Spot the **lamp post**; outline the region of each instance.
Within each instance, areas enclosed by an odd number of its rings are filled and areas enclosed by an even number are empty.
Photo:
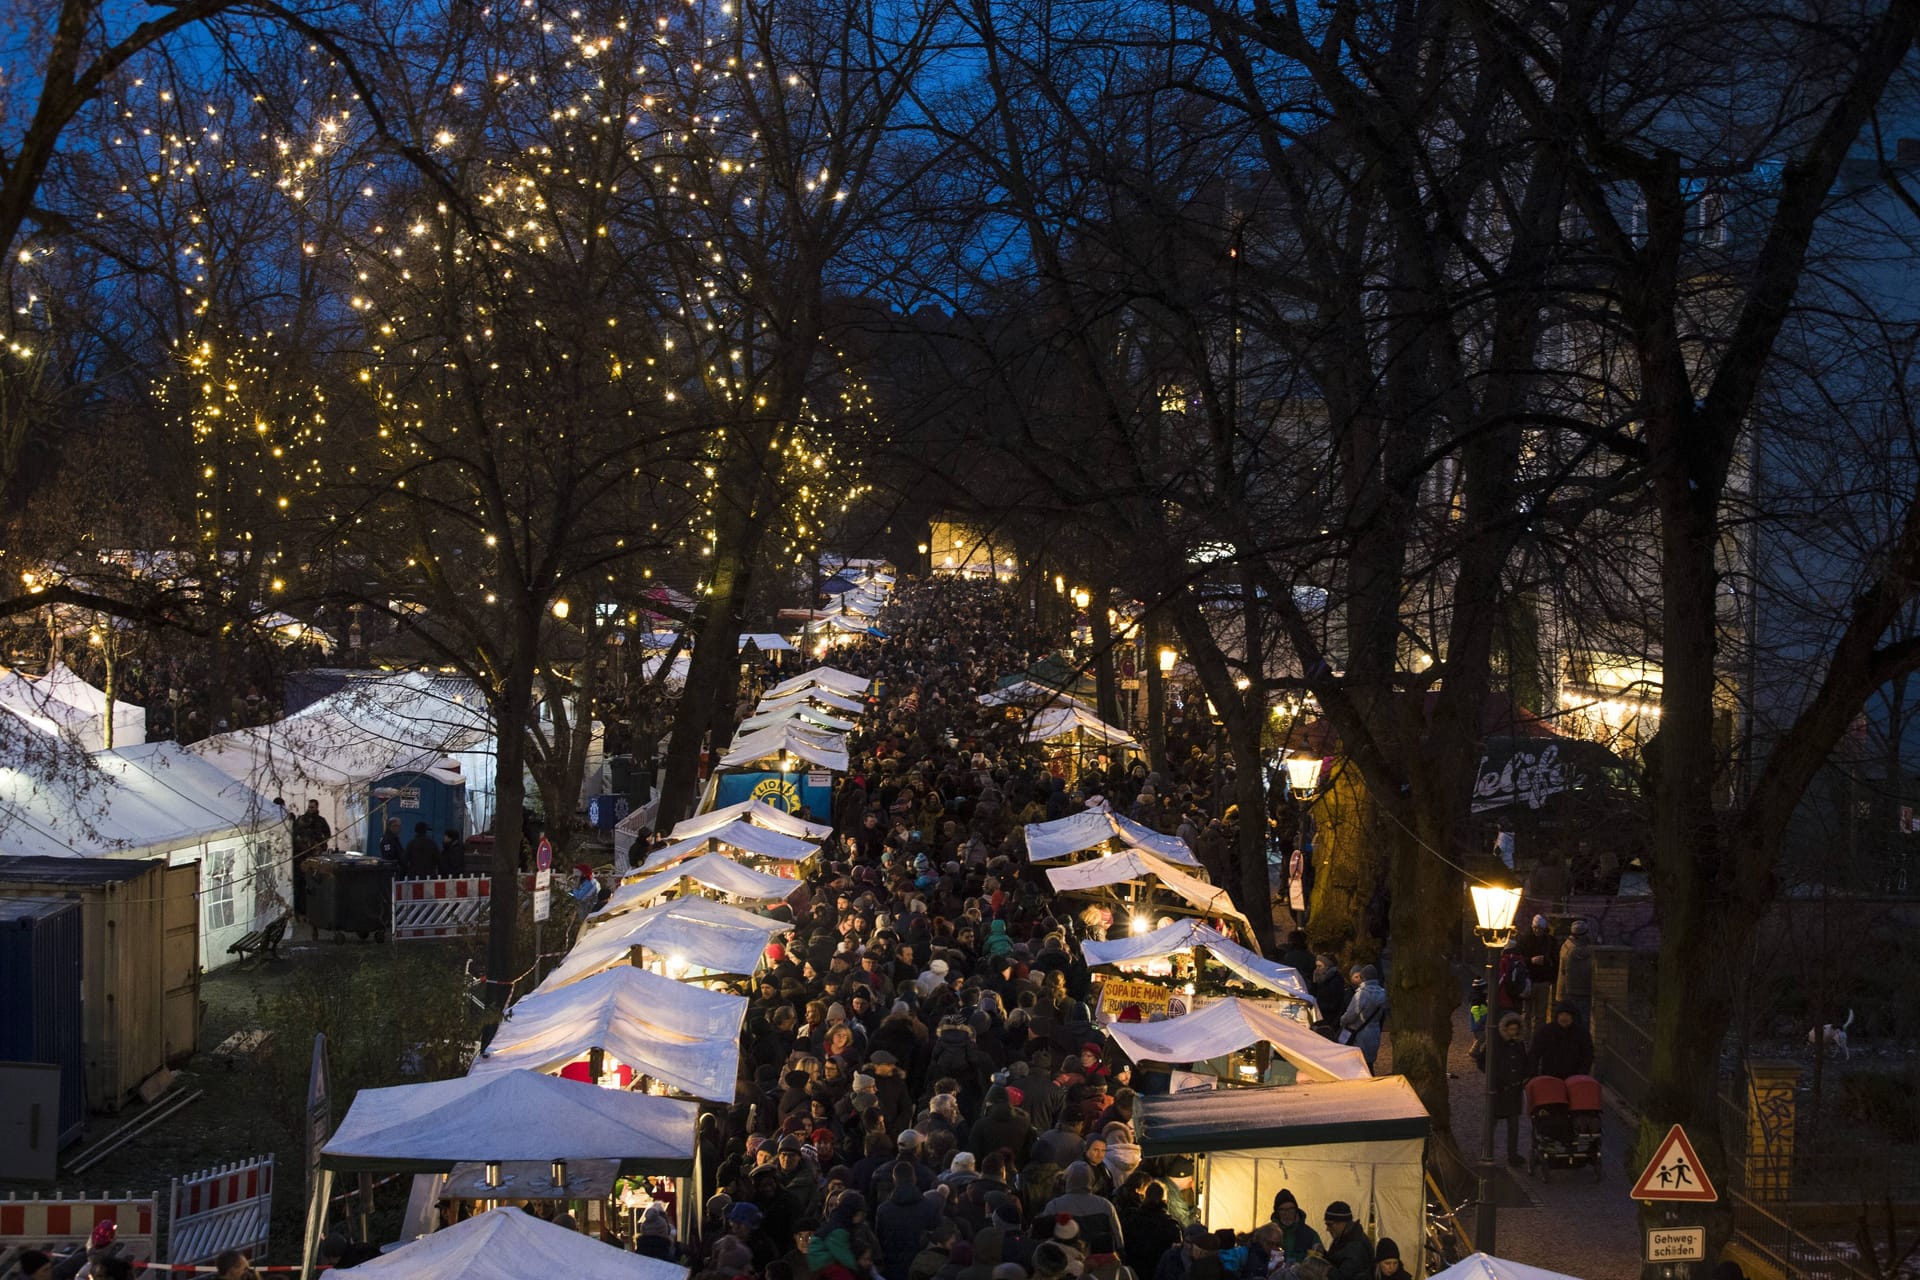
[[[921,559],[920,568],[923,577],[931,577],[930,545],[923,541],[916,546]]]
[[[1492,1256],[1496,1245],[1496,1209],[1493,1188],[1498,1169],[1495,1152],[1496,1074],[1494,1056],[1496,968],[1501,950],[1513,935],[1522,889],[1481,883],[1469,886],[1476,919],[1476,934],[1488,950],[1487,973],[1489,1008],[1482,1032],[1485,1087],[1482,1160],[1477,1173],[1477,1207],[1474,1245],[1478,1251]]]
[[[1168,754],[1166,740],[1166,680],[1177,663],[1178,655],[1172,648],[1161,647],[1151,660],[1145,662],[1147,687],[1149,747],[1152,755],[1149,769],[1165,768]],[[1149,614],[1143,634],[1149,645],[1158,628],[1155,624],[1153,615]]]
[[[1320,757],[1309,755],[1289,755],[1284,762],[1289,791],[1295,799],[1302,801],[1310,800],[1316,793],[1323,762]]]

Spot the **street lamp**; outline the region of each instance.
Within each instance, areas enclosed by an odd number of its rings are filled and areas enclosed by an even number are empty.
[[[1495,1138],[1497,1095],[1493,1040],[1496,1030],[1493,1018],[1498,959],[1504,946],[1512,937],[1522,895],[1522,889],[1483,883],[1470,885],[1478,937],[1489,952],[1487,980],[1490,1006],[1481,1034],[1485,1081],[1482,1160],[1478,1173],[1475,1247],[1480,1253],[1493,1254],[1496,1240],[1496,1209],[1493,1188],[1496,1175]]]
[[[1174,649],[1164,647],[1159,650],[1158,657],[1158,665],[1160,672],[1164,675],[1172,673],[1178,661],[1178,654]]]
[[[1290,791],[1295,798],[1304,801],[1312,798],[1316,792],[1323,762],[1320,757],[1309,755],[1289,756],[1285,759],[1284,764]]]
[[[1089,607],[1091,600],[1091,593],[1086,588],[1075,588],[1072,594],[1072,598],[1077,608],[1085,610]]]

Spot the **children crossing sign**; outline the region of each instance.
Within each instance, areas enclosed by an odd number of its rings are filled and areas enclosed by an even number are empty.
[[[1630,1198],[1645,1201],[1684,1202],[1711,1202],[1719,1200],[1718,1194],[1681,1126],[1676,1123],[1662,1142],[1630,1193]]]

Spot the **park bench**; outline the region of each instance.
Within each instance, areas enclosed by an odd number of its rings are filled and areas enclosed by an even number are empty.
[[[262,929],[251,931],[230,946],[227,951],[242,958],[264,956],[271,959],[277,959],[277,949],[283,939],[289,924],[288,916],[280,916]]]

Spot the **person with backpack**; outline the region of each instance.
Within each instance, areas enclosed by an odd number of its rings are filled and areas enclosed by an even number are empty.
[[[1375,965],[1356,966],[1350,974],[1355,988],[1354,994],[1340,1020],[1342,1031],[1340,1042],[1360,1048],[1371,1072],[1379,1051],[1384,1019],[1388,1010],[1388,998]]]

